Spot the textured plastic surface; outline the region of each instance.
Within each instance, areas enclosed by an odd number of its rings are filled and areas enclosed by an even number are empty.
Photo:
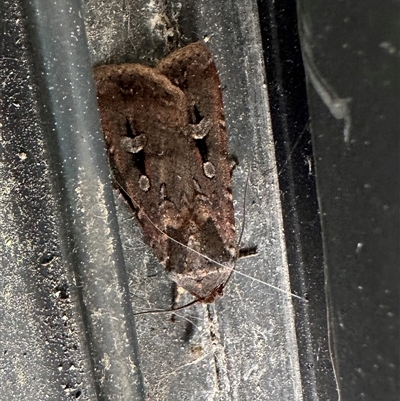
[[[278,168],[285,236],[292,292],[304,294],[310,302],[295,303],[295,317],[302,385],[304,400],[329,400],[338,398],[328,339],[327,315],[323,255],[319,208],[316,189],[312,144],[310,130],[308,105],[302,56],[297,29],[296,2],[282,1],[265,1],[259,0],[259,11],[271,110],[271,116]]]
[[[7,56],[3,59],[12,76],[18,74],[18,82],[7,78],[4,93],[3,149],[5,154],[4,175],[10,179],[3,188],[4,203],[12,206],[2,208],[6,214],[3,220],[4,247],[2,275],[10,280],[2,292],[4,299],[2,346],[8,362],[10,375],[3,378],[2,395],[7,399],[62,399],[91,398],[96,394],[98,399],[139,399],[143,391],[139,372],[132,310],[128,290],[108,169],[101,135],[80,3],[72,1],[48,2],[26,2],[21,9],[9,5],[7,24],[16,23],[20,30],[20,41],[12,41],[13,30],[7,40],[7,52],[15,52],[15,60]],[[11,310],[10,297],[23,297],[24,301],[17,303],[17,311]],[[19,349],[15,338],[22,338],[25,351]],[[16,172],[13,186],[10,173]],[[6,224],[11,219],[15,224]]]

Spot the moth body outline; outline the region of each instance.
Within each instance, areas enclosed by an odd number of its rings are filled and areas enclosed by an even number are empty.
[[[111,165],[116,179],[124,194],[132,201],[145,238],[160,263],[164,265],[170,278],[178,285],[189,291],[200,302],[209,303],[219,297],[232,272],[236,258],[236,238],[232,194],[232,167],[228,157],[227,136],[219,79],[213,58],[204,44],[197,42],[171,53],[154,68],[136,64],[107,65],[94,68],[100,113]]]

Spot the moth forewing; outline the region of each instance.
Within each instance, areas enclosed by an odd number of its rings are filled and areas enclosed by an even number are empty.
[[[136,64],[110,65],[96,68],[95,73],[101,118],[110,160],[117,181],[134,206],[146,241],[150,244],[157,258],[165,267],[171,279],[194,295],[200,302],[211,302],[220,294],[231,273],[236,255],[236,239],[231,184],[232,169],[228,156],[227,139],[219,78],[211,54],[203,44],[199,42],[187,46],[173,53],[160,62],[155,69]]]

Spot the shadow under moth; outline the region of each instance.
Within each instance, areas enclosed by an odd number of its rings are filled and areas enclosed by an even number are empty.
[[[136,64],[107,65],[96,67],[94,71],[100,115],[111,167],[122,192],[134,208],[145,238],[152,248],[160,263],[164,265],[171,279],[195,296],[196,300],[205,303],[213,302],[220,295],[232,272],[236,255],[236,243],[235,226],[231,187],[232,165],[228,157],[227,137],[219,78],[215,64],[211,54],[204,44],[197,42],[175,51],[165,58],[154,68]]]

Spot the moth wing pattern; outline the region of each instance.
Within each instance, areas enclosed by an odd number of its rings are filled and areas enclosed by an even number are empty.
[[[191,293],[201,302],[212,302],[221,292],[231,273],[236,255],[236,242],[231,184],[231,166],[228,158],[227,137],[219,78],[212,55],[204,44],[197,42],[171,53],[154,68],[133,64],[97,66],[94,71],[101,119],[111,165],[116,179],[133,203],[145,238],[152,248],[157,258],[166,268],[171,279]],[[214,263],[196,252],[198,252],[219,263]]]

